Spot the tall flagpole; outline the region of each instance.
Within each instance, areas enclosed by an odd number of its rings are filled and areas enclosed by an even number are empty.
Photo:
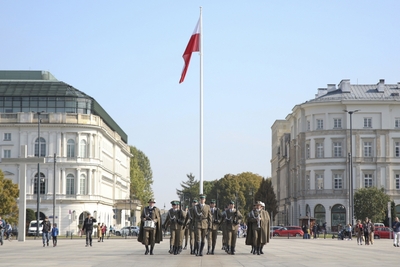
[[[203,143],[203,40],[202,19],[202,7],[200,7],[200,194],[203,194]]]

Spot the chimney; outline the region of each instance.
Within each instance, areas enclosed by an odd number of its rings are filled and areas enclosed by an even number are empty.
[[[315,96],[315,98],[321,97],[322,96],[326,94],[327,93],[327,89],[325,88],[318,88],[318,92]]]
[[[378,92],[382,92],[383,94],[385,86],[385,81],[384,79],[380,79],[378,85],[377,83],[377,88]]]
[[[327,84],[327,92],[331,92],[336,90],[337,88],[336,89],[336,84]]]
[[[350,93],[350,88],[351,90],[350,83],[350,79],[343,79],[339,84],[338,86],[339,88],[342,92],[343,93]]]

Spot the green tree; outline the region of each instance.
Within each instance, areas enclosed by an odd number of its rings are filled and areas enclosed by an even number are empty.
[[[383,188],[379,189],[375,187],[371,187],[367,188],[362,188],[357,190],[354,195],[354,214],[356,218],[362,220],[366,217],[370,218],[374,222],[381,222],[385,219],[387,211],[387,203],[391,201],[389,196],[385,193]]]
[[[278,212],[278,204],[272,183],[271,179],[266,178],[268,179],[263,178],[260,184],[260,186],[258,190],[255,195],[255,199],[261,201],[265,203],[265,210],[275,217]],[[272,216],[270,220],[273,220]]]
[[[13,224],[17,224],[18,220],[18,211],[17,200],[19,193],[18,185],[13,183],[11,179],[5,179],[2,171],[0,169],[0,213],[3,219],[8,223]]]
[[[151,165],[150,167],[150,162],[146,155],[135,147],[130,145],[130,151],[133,156],[130,162],[130,168],[131,184],[130,188],[131,198],[135,197],[140,200],[142,204],[147,202],[149,198],[153,197],[153,192],[151,187],[153,183]]]
[[[187,180],[180,183],[182,189],[176,189],[176,194],[180,200],[183,196],[185,201],[192,201],[193,199],[197,199],[199,194],[199,183],[195,178],[195,177],[192,173],[185,175],[187,176]]]

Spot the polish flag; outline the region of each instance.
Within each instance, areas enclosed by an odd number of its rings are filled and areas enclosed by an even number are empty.
[[[183,57],[184,61],[184,65],[179,83],[181,83],[184,81],[186,74],[191,58],[192,53],[195,52],[199,52],[200,50],[200,18],[189,41],[182,57]]]

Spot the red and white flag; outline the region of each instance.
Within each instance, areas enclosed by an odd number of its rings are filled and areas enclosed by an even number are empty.
[[[199,52],[200,50],[200,18],[189,41],[182,57],[183,57],[184,61],[184,65],[179,83],[181,83],[184,81],[186,74],[191,58],[192,53],[195,52]]]

